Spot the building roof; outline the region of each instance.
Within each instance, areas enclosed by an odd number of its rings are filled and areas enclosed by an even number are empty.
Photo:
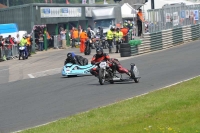
[[[8,7],[0,3],[0,8],[6,8]]]

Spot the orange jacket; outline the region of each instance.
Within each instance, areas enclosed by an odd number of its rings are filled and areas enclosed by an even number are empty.
[[[80,35],[80,39],[87,39],[87,33],[83,32],[81,32]]]
[[[51,37],[48,32],[47,33],[46,31],[47,39],[50,39]]]
[[[128,34],[128,30],[130,29],[127,28],[122,28],[121,31],[123,34],[123,36],[126,36]]]
[[[144,21],[144,20],[142,12],[138,12],[137,14],[141,20],[143,23]]]
[[[79,37],[78,34],[78,30],[74,30],[73,33],[73,39],[75,39]]]
[[[31,46],[29,45],[31,45],[31,40],[29,36],[27,39],[27,45]]]

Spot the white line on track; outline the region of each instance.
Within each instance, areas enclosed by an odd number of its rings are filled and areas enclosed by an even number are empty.
[[[169,87],[171,87],[184,82],[191,80],[195,78],[200,77],[200,75],[184,80],[180,81],[175,83],[161,88],[156,90],[153,90],[155,91],[168,88]],[[122,100],[119,102],[112,103],[104,106],[99,107],[102,108],[103,108],[114,104],[122,102],[128,100],[132,99],[136,97],[140,97],[148,94],[152,92],[154,91],[150,91],[151,92],[144,93],[140,95],[133,97],[128,98],[124,100]],[[56,121],[53,121],[43,124],[33,127],[32,128],[35,128],[47,125],[54,122],[58,121],[59,120],[54,120]],[[11,133],[17,133],[21,132],[25,130],[31,129],[31,128],[27,128],[27,129],[16,131]],[[78,114],[82,114],[91,111],[89,110],[81,113]]]
[[[32,74],[29,74],[27,75],[31,78],[35,78]]]

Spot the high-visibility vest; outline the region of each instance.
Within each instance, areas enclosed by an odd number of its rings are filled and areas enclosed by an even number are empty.
[[[119,39],[120,37],[120,40],[123,36],[123,34],[120,30],[119,32],[116,32],[116,39]]]
[[[107,38],[108,40],[112,40],[113,39],[113,35],[114,35],[112,31],[110,29],[107,33]]]
[[[27,42],[27,40],[23,38],[22,38],[20,42],[19,46],[25,46]]]

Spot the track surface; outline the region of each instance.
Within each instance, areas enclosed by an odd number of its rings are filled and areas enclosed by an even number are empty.
[[[142,78],[140,83],[116,84],[111,85],[109,84],[103,86],[99,85],[98,81],[95,77],[89,76],[85,77],[65,78],[61,78],[60,74],[33,79],[29,79],[3,84],[0,85],[0,132],[9,132],[39,125],[64,117],[84,111],[111,103],[148,92],[168,85],[195,76],[200,75],[199,67],[200,69],[200,48],[199,41],[196,41],[189,44],[166,50],[141,56],[135,57],[132,59],[121,61],[124,67],[130,68],[129,63],[134,62],[138,67]]]

